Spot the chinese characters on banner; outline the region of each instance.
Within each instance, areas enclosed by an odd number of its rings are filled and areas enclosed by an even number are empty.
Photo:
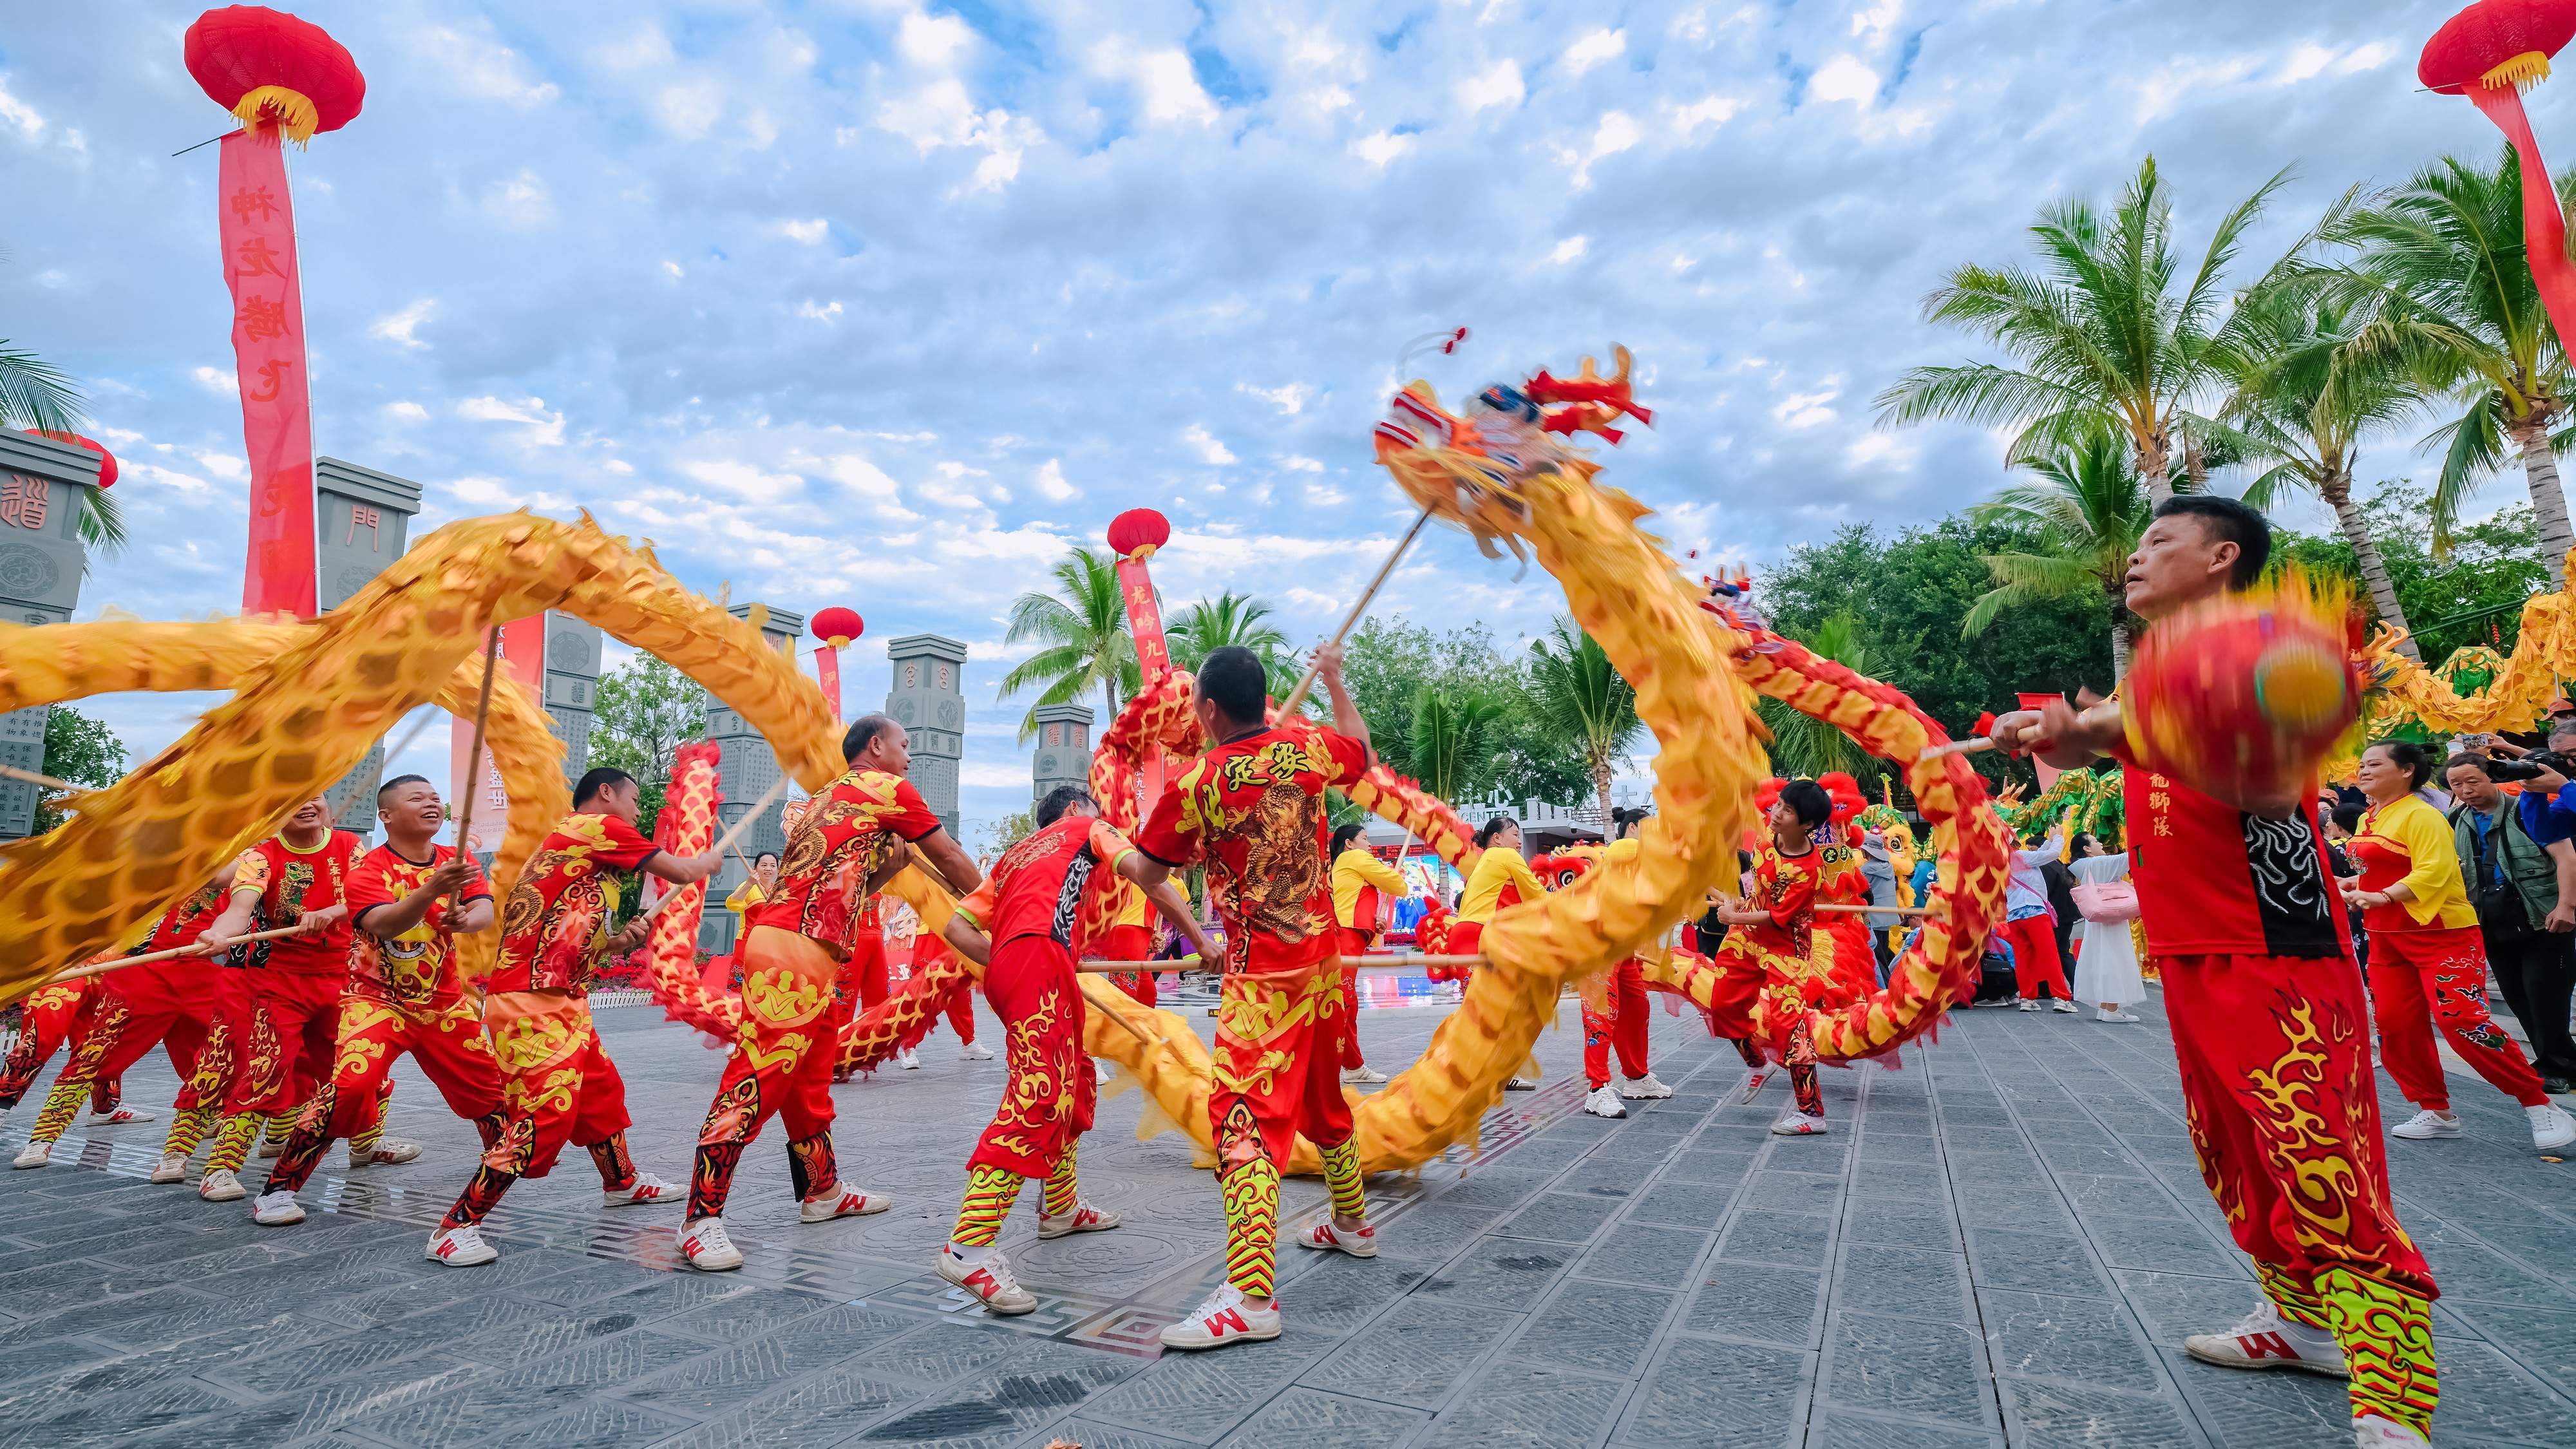
[[[243,609],[252,614],[283,612],[309,618],[316,613],[315,506],[310,406],[293,218],[283,149],[273,128],[254,128],[227,136],[220,142],[219,217],[225,279],[235,306],[232,333],[251,485]]]
[[[452,719],[450,781],[473,781],[474,798],[471,839],[463,844],[469,852],[496,852],[505,835],[508,795],[488,742],[479,761],[467,760],[473,745],[473,721],[469,713]],[[496,682],[502,678],[514,679],[542,700],[544,683],[545,615],[539,614],[501,627],[501,661],[496,670]],[[451,787],[450,819],[461,819],[466,787],[461,782]]]
[[[1171,664],[1158,605],[1145,558],[1121,556],[1114,566],[1129,619],[1142,679],[1148,680]],[[1165,764],[1160,747],[1148,745],[1139,775],[1139,823],[1150,817],[1165,782]],[[1111,722],[1104,721],[1102,728],[1104,735]]]
[[[842,719],[842,694],[838,661],[838,651],[826,644],[814,650],[814,655],[818,680],[834,721]]]

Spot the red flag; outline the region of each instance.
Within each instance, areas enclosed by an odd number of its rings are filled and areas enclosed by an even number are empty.
[[[232,332],[251,483],[244,609],[253,614],[283,612],[309,618],[316,613],[315,502],[309,389],[292,207],[282,147],[273,128],[254,128],[223,137],[219,154],[219,225],[226,280],[235,310]]]
[[[836,650],[827,644],[814,650],[818,680],[834,720],[839,721],[842,717],[842,691]]]
[[[1144,678],[1148,680],[1171,663],[1146,556],[1122,555],[1114,565],[1130,622],[1131,634]],[[1166,766],[1160,747],[1149,747],[1140,773],[1138,826],[1150,816],[1163,790]],[[1105,735],[1109,723],[1103,722],[1102,730]]]

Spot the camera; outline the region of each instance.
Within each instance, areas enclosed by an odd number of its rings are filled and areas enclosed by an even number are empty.
[[[2546,770],[2576,781],[2576,760],[2554,750],[2534,750],[2516,759],[2494,758],[2488,762],[2487,772],[2491,779],[2502,782],[2534,780]]]

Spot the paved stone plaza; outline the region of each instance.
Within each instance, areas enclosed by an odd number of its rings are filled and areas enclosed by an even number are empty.
[[[68,1136],[48,1170],[0,1174],[0,1446],[159,1442],[273,1445],[966,1445],[1525,1446],[2349,1446],[2340,1384],[2196,1367],[2176,1347],[2183,1332],[2232,1324],[2254,1292],[2192,1165],[2166,1032],[2049,1013],[1966,1012],[1902,1070],[1827,1073],[1831,1137],[1772,1139],[1785,1083],[1750,1106],[1731,1102],[1742,1067],[1690,1017],[1655,1014],[1656,1069],[1677,1094],[1618,1123],[1581,1116],[1574,1009],[1540,1044],[1547,1084],[1489,1117],[1483,1151],[1369,1183],[1383,1251],[1370,1263],[1283,1249],[1284,1338],[1202,1357],[1156,1354],[1154,1331],[1199,1299],[1222,1265],[1217,1195],[1179,1137],[1135,1142],[1136,1094],[1109,1101],[1081,1159],[1087,1194],[1127,1218],[1120,1232],[1036,1244],[1032,1186],[1003,1241],[1042,1308],[1021,1320],[985,1320],[930,1271],[962,1184],[962,1162],[1002,1085],[999,1063],[962,1063],[944,1029],[923,1048],[924,1067],[839,1088],[844,1176],[897,1200],[887,1215],[799,1228],[774,1132],[747,1156],[728,1219],[749,1264],[729,1276],[674,1271],[675,1206],[601,1211],[591,1164],[575,1150],[547,1181],[521,1184],[485,1227],[505,1256],[489,1268],[447,1270],[421,1255],[425,1235],[466,1175],[475,1140],[406,1065],[393,1132],[428,1144],[419,1163],[343,1178],[336,1149],[289,1230],[145,1181],[166,1121]],[[2441,1445],[2576,1445],[2576,1168],[2538,1160],[2516,1107],[2464,1079],[2467,1141],[2394,1144],[2402,1213],[2440,1275]],[[601,1013],[636,1115],[636,1157],[677,1182],[721,1059],[647,1007]],[[1438,1016],[1419,1007],[1362,1014],[1371,1057],[1391,1070],[1416,1054]],[[165,1110],[174,1086],[160,1059],[128,1080],[128,1101]],[[1289,1185],[1291,1224],[1322,1212],[1320,1182]],[[14,1153],[40,1092],[0,1138]]]

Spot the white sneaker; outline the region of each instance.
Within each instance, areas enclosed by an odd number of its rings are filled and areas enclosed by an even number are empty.
[[[1770,1068],[1750,1068],[1739,1092],[1737,1101],[1749,1104],[1759,1096],[1771,1073]]]
[[[282,1155],[284,1144],[284,1138],[267,1138],[260,1142],[256,1150],[256,1157],[263,1160],[274,1160]]]
[[[1617,1091],[1606,1084],[1588,1094],[1582,1110],[1587,1114],[1610,1119],[1622,1119],[1628,1115]]]
[[[416,1160],[423,1150],[418,1143],[387,1138],[379,1140],[372,1150],[365,1150],[352,1143],[348,1150],[348,1168],[354,1172],[372,1166],[396,1165]]]
[[[1364,1224],[1357,1230],[1344,1232],[1329,1217],[1294,1238],[1299,1247],[1323,1251],[1335,1251],[1359,1258],[1374,1258],[1378,1251],[1372,1226]]]
[[[890,1200],[855,1190],[842,1190],[834,1197],[827,1199],[809,1199],[800,1203],[799,1216],[801,1224],[816,1224],[848,1216],[874,1215],[889,1210]]]
[[[1824,1135],[1828,1130],[1826,1120],[1821,1116],[1810,1116],[1793,1109],[1772,1125],[1770,1130],[1773,1135]]]
[[[48,1164],[52,1143],[29,1141],[12,1162],[13,1168],[22,1169],[42,1168]]]
[[[901,1068],[905,1070],[918,1070],[921,1064],[916,1051],[907,1047],[899,1052],[896,1059]]]
[[[2354,1417],[2352,1424],[2355,1432],[2357,1449],[2420,1449],[2428,1449],[2429,1440],[2412,1428],[2375,1415]]]
[[[2036,999],[2024,999],[2018,1003],[2018,1010],[2025,1012],[2037,1012],[2040,1008],[2040,1002]]]
[[[977,1297],[989,1313],[1001,1316],[1014,1316],[1031,1312],[1038,1305],[1035,1296],[1017,1284],[1005,1256],[992,1246],[973,1251],[973,1256],[962,1255],[952,1243],[939,1250],[939,1271],[943,1279]]]
[[[2464,1134],[2464,1127],[2457,1117],[2424,1110],[2406,1122],[2388,1130],[2391,1136],[2412,1140],[2459,1138]]]
[[[1650,1071],[1638,1077],[1624,1079],[1618,1086],[1618,1096],[1627,1099],[1668,1099],[1674,1094],[1668,1085],[1661,1083]]]
[[[1281,1321],[1275,1300],[1269,1309],[1254,1309],[1239,1290],[1231,1283],[1223,1285],[1186,1318],[1165,1328],[1159,1337],[1165,1347],[1182,1350],[1204,1350],[1241,1342],[1276,1339],[1281,1332]]]
[[[676,1186],[639,1171],[635,1181],[630,1187],[620,1190],[603,1190],[604,1205],[608,1207],[657,1204],[671,1201],[677,1192]]]
[[[2291,1369],[2328,1377],[2347,1378],[2350,1374],[2342,1351],[2329,1331],[2284,1320],[2275,1304],[2266,1298],[2239,1323],[2225,1333],[2188,1336],[2183,1343],[2187,1353],[2197,1360],[2220,1366],[2245,1369]]]
[[[280,1190],[262,1194],[253,1200],[253,1222],[262,1226],[284,1226],[302,1223],[306,1216],[292,1190]]]
[[[992,1060],[995,1054],[991,1049],[977,1042],[970,1041],[962,1044],[959,1054],[961,1060],[973,1061]]]
[[[1506,1080],[1504,1087],[1506,1091],[1536,1091],[1540,1084],[1537,1080],[1515,1075]]]
[[[731,1244],[720,1217],[704,1217],[684,1224],[677,1236],[678,1246],[688,1264],[699,1271],[720,1272],[738,1269],[743,1261],[741,1253]]]
[[[2576,1119],[2553,1103],[2525,1109],[2530,1121],[2534,1145],[2538,1150],[2551,1151],[2576,1142]]]
[[[2079,1008],[2072,1001],[2060,998],[2051,1001],[2051,1009],[2060,1013],[2071,1014],[2076,1012]]]
[[[1038,1229],[1039,1239],[1051,1239],[1078,1233],[1114,1230],[1122,1224],[1117,1214],[1097,1209],[1077,1198],[1074,1212],[1061,1216],[1050,1216],[1041,1211]]]
[[[1096,1082],[1105,1084],[1112,1080],[1116,1070],[1112,1063],[1104,1059],[1095,1059],[1093,1064]]]
[[[233,1170],[210,1170],[202,1178],[200,1184],[200,1199],[212,1202],[238,1201],[246,1194]]]
[[[157,1114],[150,1110],[120,1105],[106,1112],[92,1112],[90,1119],[91,1126],[112,1126],[156,1120]]]
[[[183,1153],[165,1153],[149,1177],[150,1183],[165,1184],[184,1182],[190,1162],[190,1155]]]
[[[1387,1075],[1363,1064],[1359,1067],[1345,1070],[1340,1077],[1344,1083],[1358,1085],[1370,1085],[1381,1084],[1389,1080]]]
[[[2111,1010],[2098,1010],[2094,1020],[2099,1023],[2120,1024],[2133,1024],[2142,1020],[2137,1014],[2125,1011]]]
[[[474,1225],[435,1230],[427,1245],[426,1255],[452,1267],[474,1266],[494,1261],[499,1255],[497,1251],[481,1239]]]

